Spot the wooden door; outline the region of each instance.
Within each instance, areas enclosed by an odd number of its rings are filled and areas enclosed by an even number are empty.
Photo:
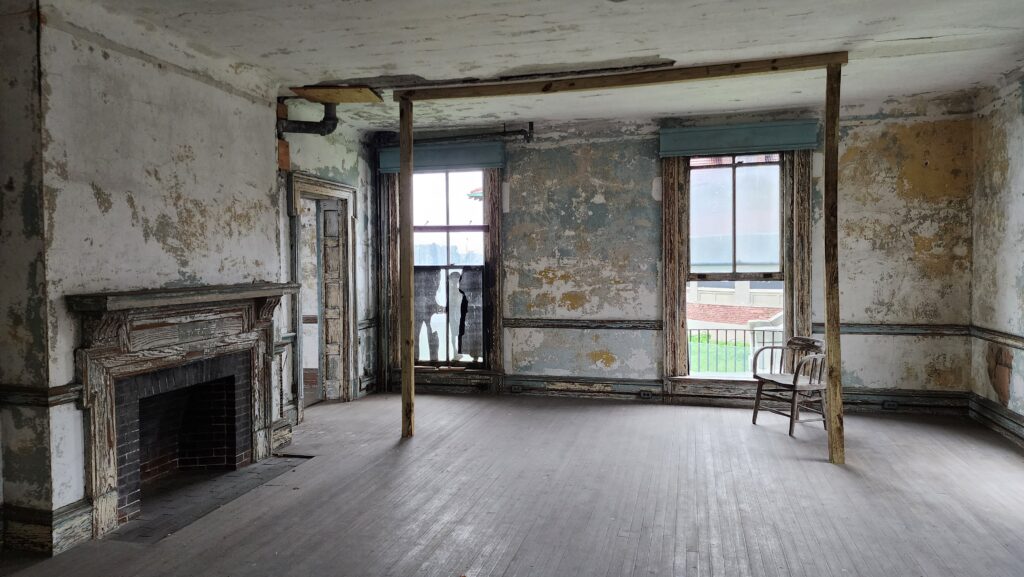
[[[347,201],[338,199],[321,200],[321,265],[321,365],[321,373],[324,390],[328,399],[351,400],[351,389],[348,380],[345,353],[348,347],[348,328],[345,321],[348,317],[347,305],[348,236]]]

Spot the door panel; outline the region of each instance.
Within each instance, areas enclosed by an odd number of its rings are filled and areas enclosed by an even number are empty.
[[[322,298],[321,362],[324,388],[328,399],[351,399],[350,384],[346,376],[345,352],[348,347],[348,328],[346,322],[346,302],[348,259],[347,233],[348,229],[345,200],[321,200],[321,228],[322,232],[321,247],[321,287],[320,294]]]

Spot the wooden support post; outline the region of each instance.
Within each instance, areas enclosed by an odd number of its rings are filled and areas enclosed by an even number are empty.
[[[399,184],[400,272],[400,341],[402,409],[402,438],[412,437],[414,433],[414,399],[415,393],[414,360],[414,325],[413,240],[413,115],[412,100],[402,99],[400,103],[400,173]]]
[[[826,364],[828,374],[826,396],[826,417],[828,429],[829,459],[833,464],[845,464],[845,454],[843,420],[843,401],[841,377],[841,355],[838,256],[838,153],[841,64],[828,64],[827,71],[825,133],[823,210],[824,214],[824,272]]]

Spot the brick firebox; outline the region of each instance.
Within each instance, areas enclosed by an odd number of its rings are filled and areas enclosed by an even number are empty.
[[[212,469],[235,469],[252,462],[250,354],[242,353],[221,356],[172,368],[155,371],[116,381],[115,411],[117,423],[117,514],[119,522],[124,522],[138,515],[141,510],[141,489],[143,485],[179,470]]]

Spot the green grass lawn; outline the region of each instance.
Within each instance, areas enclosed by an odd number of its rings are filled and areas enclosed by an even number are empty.
[[[689,340],[690,373],[750,373],[750,364],[751,347],[749,344],[709,341],[706,335],[691,336]]]

